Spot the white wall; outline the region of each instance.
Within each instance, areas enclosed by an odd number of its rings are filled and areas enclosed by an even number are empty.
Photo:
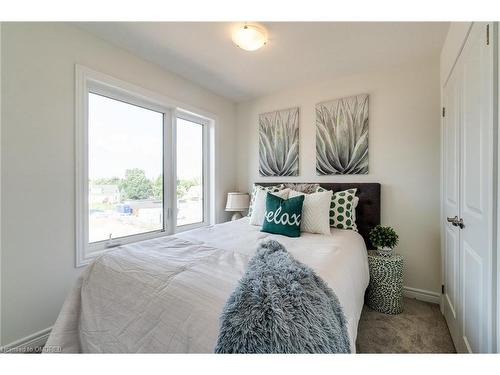
[[[74,214],[75,199],[74,172],[74,80],[75,62],[217,115],[216,134],[216,174],[215,178],[217,217],[218,222],[227,216],[223,209],[226,192],[235,189],[234,137],[235,107],[233,103],[198,86],[70,25],[51,23],[4,23],[2,33],[2,123],[1,156],[2,175],[1,192],[2,216],[1,303],[2,328],[1,343],[5,345],[51,326],[55,320],[65,297],[80,272],[74,268],[75,247]]]
[[[382,224],[394,226],[400,236],[400,244],[396,250],[404,255],[406,263],[405,286],[432,292],[435,298],[440,291],[441,277],[439,207],[440,135],[440,108],[439,59],[437,56],[396,69],[317,83],[284,91],[237,105],[238,145],[238,188],[246,192],[254,181],[352,182],[380,182],[382,186]],[[315,170],[315,104],[322,101],[361,93],[369,93],[369,174],[354,176],[317,176]],[[300,106],[300,177],[281,177],[265,178],[258,176],[258,113],[291,107]]]

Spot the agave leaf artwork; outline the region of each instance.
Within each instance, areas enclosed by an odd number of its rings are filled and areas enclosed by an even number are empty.
[[[280,110],[259,115],[259,172],[261,176],[297,176],[299,168],[299,107],[288,109]]]
[[[347,174],[368,174],[368,94],[363,94],[316,104],[316,169],[318,175]]]

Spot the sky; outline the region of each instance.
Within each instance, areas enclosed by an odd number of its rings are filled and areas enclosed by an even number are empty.
[[[89,176],[91,180],[99,178],[124,177],[126,169],[138,168],[143,169],[150,180],[162,174],[162,159],[163,117],[161,113],[90,93],[89,98]],[[182,119],[177,119],[177,169],[178,179],[188,179],[200,176],[202,163],[202,126]]]

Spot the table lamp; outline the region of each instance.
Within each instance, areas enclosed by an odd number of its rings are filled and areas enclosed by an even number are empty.
[[[242,218],[241,212],[249,208],[249,194],[245,193],[235,192],[229,192],[227,196],[227,202],[225,210],[229,212],[234,212],[231,219],[232,221]]]

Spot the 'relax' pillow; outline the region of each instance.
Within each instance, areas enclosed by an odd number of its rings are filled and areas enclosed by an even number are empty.
[[[266,209],[262,228],[262,232],[265,232],[284,235],[290,237],[300,237],[300,227],[303,207],[304,195],[300,195],[289,199],[284,199],[276,196],[268,192],[266,200]]]

